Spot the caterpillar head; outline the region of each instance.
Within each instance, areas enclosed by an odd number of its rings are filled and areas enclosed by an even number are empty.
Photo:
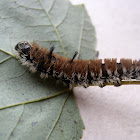
[[[31,45],[26,41],[21,41],[23,42],[19,42],[15,47],[15,50],[20,54],[24,55],[28,55],[30,53]]]

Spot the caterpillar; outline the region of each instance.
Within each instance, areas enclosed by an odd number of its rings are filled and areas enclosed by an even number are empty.
[[[55,48],[51,46],[50,50],[47,49],[39,46],[36,42],[30,43],[26,41],[21,41],[23,42],[19,42],[15,47],[16,52],[17,50],[17,58],[19,58],[20,62],[29,69],[32,73],[39,72],[41,78],[47,78],[48,76],[49,75],[53,77],[57,80],[61,80],[71,89],[76,83],[76,85],[80,85],[86,88],[87,87],[92,84],[93,85],[97,85],[100,87],[104,87],[106,83],[110,83],[115,85],[113,86],[120,86],[122,80],[128,80],[135,79],[140,80],[140,61],[129,59],[120,59],[120,63],[117,63],[117,59],[104,59],[104,63],[102,63],[102,59],[92,60],[75,60],[76,56],[78,52],[75,52],[75,53],[71,59],[63,57],[58,55],[53,52]]]

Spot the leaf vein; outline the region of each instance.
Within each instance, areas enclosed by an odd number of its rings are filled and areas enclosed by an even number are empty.
[[[68,113],[72,122],[73,122],[75,128],[75,132],[74,130],[75,134],[74,132],[76,138],[77,140],[77,132],[76,134],[77,130],[77,126],[74,122],[73,116],[72,116],[68,110],[67,111]]]
[[[82,42],[82,38],[84,25],[84,18],[83,18],[81,30],[80,35],[79,41],[78,54],[77,58],[79,59],[80,57],[80,51]],[[84,17],[84,11],[82,12],[83,14]]]
[[[12,58],[10,55],[9,57],[8,57],[5,59],[1,61],[0,60],[0,64]]]
[[[29,27],[33,27],[44,26],[53,26],[51,25],[29,25],[25,26],[25,28]]]
[[[64,18],[56,27],[59,27],[65,20],[68,14],[69,6],[68,8]]]
[[[38,41],[43,42],[59,42],[59,40],[47,40],[49,41],[43,40],[35,40],[36,42],[40,42]]]
[[[64,54],[64,57],[66,57],[66,53],[64,48],[62,40],[57,29],[53,23],[53,22],[49,14],[43,5],[41,1],[42,0],[39,0],[40,3],[48,17],[55,31],[58,38],[60,42],[61,47]]]
[[[55,1],[55,0],[53,0],[53,2],[49,10],[48,11],[49,14],[52,9],[54,5]]]
[[[62,105],[62,107],[56,120],[56,122],[55,122],[53,127],[46,139],[47,140],[48,140],[53,131],[56,126],[58,121],[59,121],[61,115],[66,102],[69,96],[69,94],[68,94],[64,101]]]
[[[19,123],[24,111],[24,105],[22,105],[23,107],[20,115],[18,120],[17,121],[16,125],[14,126],[10,134],[7,139],[8,140],[9,140],[11,135],[12,135],[18,124]]]
[[[0,16],[0,18],[1,18],[4,25],[7,33],[8,35],[9,43],[10,51],[12,52],[11,44],[10,35],[5,23],[3,18]]]
[[[16,8],[21,7],[34,10],[44,10],[41,8],[35,8],[27,7],[23,5],[19,4],[16,0],[16,4],[19,6],[15,7]]]
[[[12,107],[20,105],[22,105],[30,103],[37,102],[51,98],[52,98],[66,92],[67,91],[69,91],[69,89],[64,89],[66,90],[61,91],[49,96],[44,97],[39,99],[31,100],[27,101],[14,104],[13,104],[6,106],[0,107],[0,111],[1,110]]]
[[[1,51],[11,56],[11,57],[15,57],[13,54],[2,49],[0,49],[0,51]]]

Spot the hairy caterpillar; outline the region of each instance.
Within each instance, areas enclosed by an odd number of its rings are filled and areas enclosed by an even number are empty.
[[[130,59],[121,59],[119,64],[118,62],[117,64],[117,59],[104,59],[104,63],[103,64],[101,59],[97,60],[74,60],[77,54],[77,52],[76,51],[72,59],[69,59],[58,55],[54,53],[53,54],[54,48],[55,47],[51,47],[49,51],[45,48],[40,47],[37,43],[33,42],[31,44],[25,41],[22,42],[20,42],[15,46],[15,50],[19,53],[17,53],[17,56],[22,64],[29,68],[30,71],[34,73],[39,71],[41,79],[42,78],[47,78],[49,74],[50,75],[56,79],[58,80],[62,80],[65,84],[67,84],[69,88],[72,88],[74,84],[80,85],[86,87],[88,87],[90,84],[95,85],[102,87],[106,84],[104,83],[110,83],[115,85],[116,86],[120,86],[122,80],[133,79],[135,79],[140,80],[140,61],[133,61]]]

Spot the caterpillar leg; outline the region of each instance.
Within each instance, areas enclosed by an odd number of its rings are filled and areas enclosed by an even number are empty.
[[[115,78],[114,82],[114,86],[118,87],[119,86],[121,85],[121,80],[119,78]]]
[[[98,85],[101,89],[102,88],[105,86],[105,82],[103,81],[98,81]]]

